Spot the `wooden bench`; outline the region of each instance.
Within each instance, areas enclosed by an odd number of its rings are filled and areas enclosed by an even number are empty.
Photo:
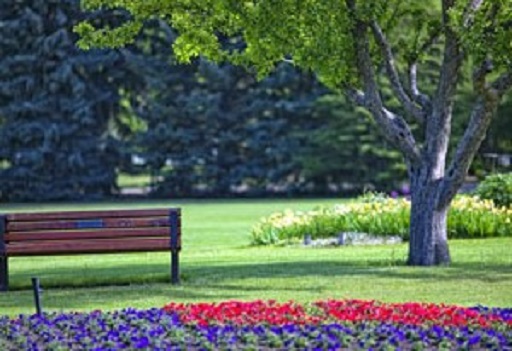
[[[8,257],[86,254],[161,251],[171,251],[171,282],[175,284],[179,283],[179,252],[181,248],[181,216],[180,209],[174,209],[113,210],[73,212],[45,212],[0,214],[0,291],[7,291],[9,286],[8,263]]]

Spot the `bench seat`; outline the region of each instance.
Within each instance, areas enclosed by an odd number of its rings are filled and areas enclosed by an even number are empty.
[[[8,287],[8,257],[114,253],[135,252],[171,251],[171,282],[175,284],[179,282],[178,254],[181,249],[181,209],[173,209],[123,210],[49,212],[16,213],[0,215],[0,291],[6,291]]]

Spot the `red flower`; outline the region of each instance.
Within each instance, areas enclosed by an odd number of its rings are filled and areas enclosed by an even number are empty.
[[[506,321],[496,315],[483,315],[476,311],[465,307],[430,304],[426,303],[401,303],[387,304],[374,301],[356,300],[334,300],[318,301],[307,307],[308,313],[304,307],[292,301],[284,303],[279,303],[273,300],[267,301],[258,300],[253,302],[231,301],[216,303],[202,303],[190,304],[170,303],[163,308],[168,312],[176,313],[183,323],[195,323],[200,325],[217,324],[228,324],[245,325],[266,324],[277,325],[296,324],[300,325],[326,323],[337,321],[357,322],[362,321],[371,321],[418,325],[429,324],[447,326],[470,326],[489,327],[497,323],[512,326],[512,321]]]

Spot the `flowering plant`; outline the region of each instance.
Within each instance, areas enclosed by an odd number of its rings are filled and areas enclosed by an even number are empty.
[[[275,213],[259,221],[252,229],[252,243],[258,245],[275,244],[279,242],[302,238],[307,234],[314,238],[336,237],[340,232],[355,232],[387,237],[392,236],[398,236],[405,240],[409,238],[410,202],[405,198],[392,199],[382,194],[367,194],[355,202],[320,208],[307,212],[286,210],[282,212]],[[459,196],[454,199],[448,214],[448,232],[449,238],[491,237],[512,235],[512,207],[498,207],[490,200],[482,200],[476,197],[466,196]]]
[[[506,350],[512,348],[512,309],[490,308],[479,306],[471,308],[420,303],[386,304],[373,301],[351,300],[326,300],[304,305],[294,302],[258,301],[248,302],[234,301],[188,304],[170,303],[163,308],[145,310],[127,309],[109,312],[95,311],[88,313],[49,313],[41,315],[21,315],[14,318],[0,317],[0,350],[177,350],[253,350],[257,349],[274,350],[294,349],[317,350],[387,350],[391,349],[422,350],[442,349],[447,350],[478,350],[487,349]]]
[[[170,303],[165,306],[164,310],[178,315],[182,322],[197,324],[204,326],[213,324],[255,325],[259,324],[280,325],[294,324],[299,325],[306,325],[339,322],[387,322],[411,325],[434,325],[464,327],[471,326],[489,328],[496,324],[503,324],[512,327],[512,310],[501,310],[496,309],[492,312],[481,312],[490,310],[475,308],[468,308],[459,306],[427,303],[402,303],[388,304],[370,300],[335,300],[317,301],[310,305],[303,306],[293,301],[280,303],[273,300],[267,301],[258,300],[253,302],[231,301],[216,303],[185,304],[179,303]]]

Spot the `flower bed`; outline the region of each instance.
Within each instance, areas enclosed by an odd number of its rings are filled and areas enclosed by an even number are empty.
[[[275,213],[262,219],[253,226],[251,233],[251,242],[255,245],[265,245],[291,242],[303,239],[306,234],[310,235],[313,239],[337,237],[339,233],[346,232],[363,233],[382,237],[397,236],[405,240],[409,240],[410,201],[404,198],[397,199],[389,198],[383,195],[367,195],[354,202],[328,207],[324,207],[305,212],[287,210]],[[449,239],[509,236],[512,234],[512,207],[498,207],[490,200],[483,200],[469,196],[458,196],[452,202],[447,220],[448,235]]]
[[[450,350],[467,349],[471,350],[492,349],[500,350],[512,348],[512,309],[479,307],[469,308],[421,303],[387,304],[370,301],[348,300],[328,300],[306,305],[268,301],[185,304],[170,303],[162,309],[138,310],[132,309],[110,312],[95,311],[90,313],[51,313],[40,316],[20,316],[12,319],[5,317],[0,318],[0,350],[98,350],[141,349],[145,350],[220,349],[271,349],[346,350],[363,349],[384,350],[407,349],[428,350],[441,349]]]

